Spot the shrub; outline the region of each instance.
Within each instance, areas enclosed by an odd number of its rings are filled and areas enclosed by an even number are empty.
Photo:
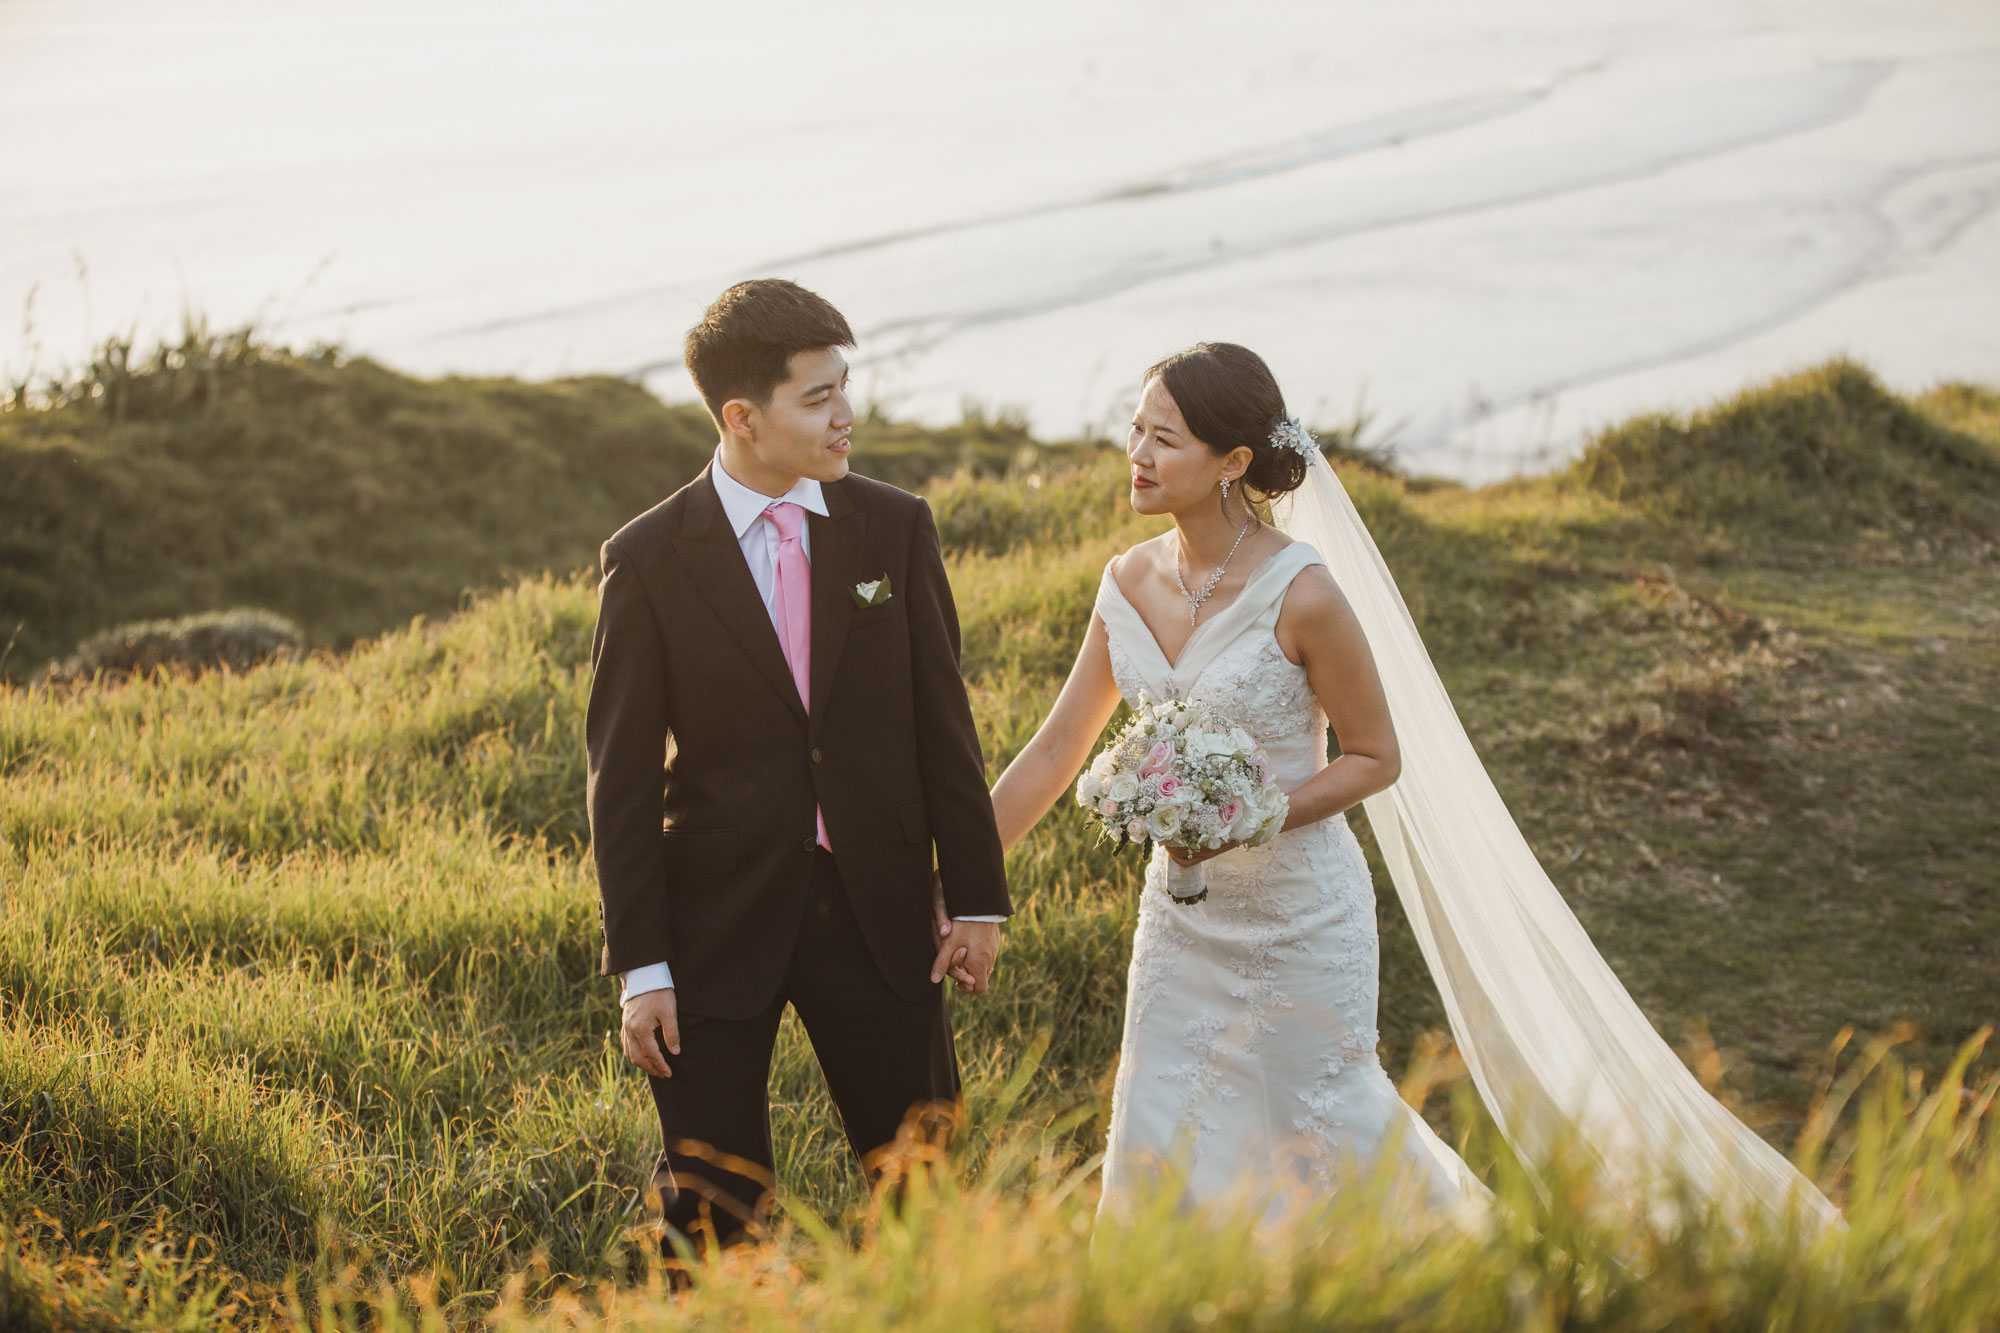
[[[179,667],[193,674],[223,666],[238,671],[273,658],[295,656],[303,646],[303,634],[293,622],[272,612],[246,607],[168,619],[148,620],[125,624],[85,638],[70,657],[50,668],[48,679],[55,682],[78,682],[102,677],[117,680]]]

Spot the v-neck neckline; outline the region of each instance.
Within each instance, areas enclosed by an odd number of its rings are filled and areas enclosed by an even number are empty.
[[[1263,576],[1274,562],[1299,544],[1294,541],[1278,548],[1254,567],[1234,598],[1208,621],[1197,624],[1174,658],[1169,659],[1154,630],[1120,585],[1114,572],[1107,568],[1106,579],[1117,596],[1144,631],[1156,655],[1165,666],[1168,677],[1175,676],[1189,659],[1195,644],[1214,624],[1226,618],[1242,603],[1257,580]]]

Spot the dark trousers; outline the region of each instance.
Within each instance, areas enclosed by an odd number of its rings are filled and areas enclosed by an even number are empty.
[[[700,1248],[710,1240],[726,1245],[760,1229],[768,1218],[775,1179],[768,1104],[768,1080],[775,1039],[786,1004],[794,1006],[807,1032],[851,1145],[874,1181],[906,1118],[918,1111],[912,1129],[933,1143],[949,1133],[959,1097],[959,1074],[941,985],[916,1002],[902,1000],[887,985],[853,916],[832,854],[814,852],[805,908],[780,991],[763,1011],[746,1020],[725,1020],[684,1012],[679,1017],[682,1054],[666,1056],[673,1078],[648,1077],[662,1127],[664,1149],[654,1176],[665,1222]],[[673,1257],[671,1235],[662,1250]]]

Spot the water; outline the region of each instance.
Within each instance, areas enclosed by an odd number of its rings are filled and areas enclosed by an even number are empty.
[[[1905,390],[1947,378],[2000,379],[2000,7],[1981,3],[1723,2],[1290,4],[806,4],[136,3],[126,0],[0,0],[0,121],[10,170],[0,190],[0,312],[32,308],[34,342],[8,318],[0,366],[70,363],[107,331],[171,329],[185,303],[226,325],[254,315],[293,343],[332,339],[417,373],[636,374],[669,399],[692,396],[678,362],[679,335],[720,288],[745,275],[790,275],[830,297],[857,327],[862,394],[902,415],[954,420],[966,402],[1025,411],[1041,433],[1119,432],[1144,364],[1200,337],[1245,341],[1270,359],[1298,412],[1329,423],[1362,409],[1415,469],[1477,481],[1555,465],[1597,424],[1645,409],[1682,407],[1840,351],[1860,357]]]

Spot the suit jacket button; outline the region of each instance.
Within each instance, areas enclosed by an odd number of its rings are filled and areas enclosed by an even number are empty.
[[[816,848],[817,844],[817,836],[812,836],[805,839],[803,845],[805,851],[810,852]]]
[[[822,762],[822,751],[818,748],[813,748],[810,755],[811,761],[817,763]]]

